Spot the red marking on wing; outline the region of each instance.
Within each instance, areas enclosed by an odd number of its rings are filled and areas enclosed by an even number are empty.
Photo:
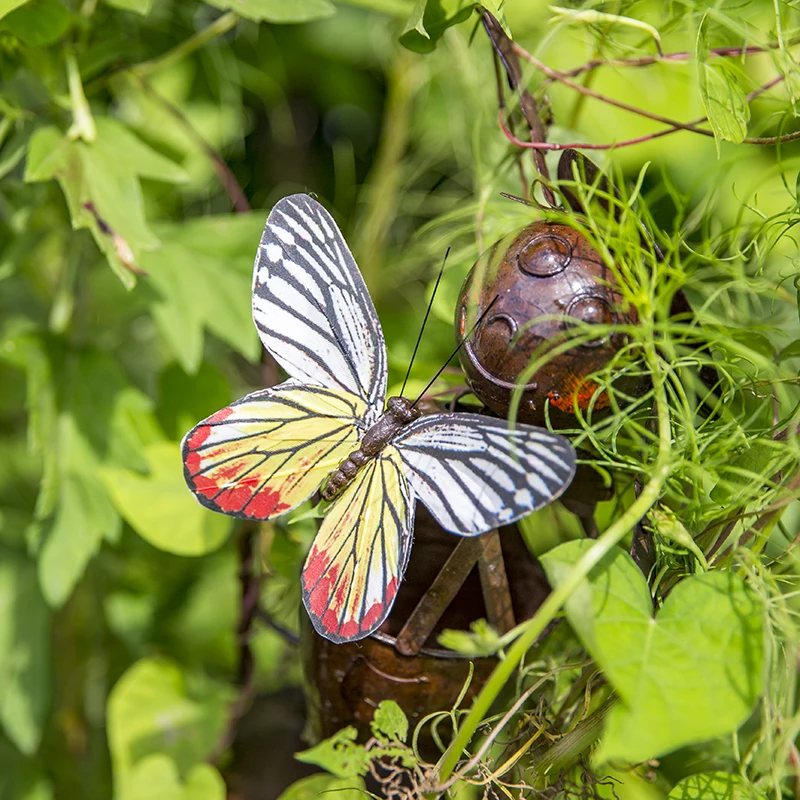
[[[196,452],[189,452],[185,459],[185,462],[190,474],[196,474],[200,469],[202,458],[200,454]]]
[[[221,510],[228,512],[240,512],[244,506],[249,500],[252,494],[252,489],[246,485],[239,485],[223,490],[216,498],[216,503]]]
[[[388,603],[381,603],[375,602],[370,608],[363,617],[360,624],[361,630],[366,630],[372,627],[381,619],[385,612]]]
[[[345,639],[349,639],[355,637],[360,632],[361,628],[357,622],[351,620],[344,623],[339,631],[340,636]]]
[[[217,423],[222,421],[226,419],[234,413],[234,409],[230,407],[226,407],[217,412],[207,419],[209,423]]]
[[[210,499],[216,495],[220,488],[217,481],[203,475],[199,475],[193,478],[194,489],[197,493],[201,494]]]
[[[281,493],[264,486],[262,490],[256,493],[244,509],[246,513],[250,516],[261,519],[265,519],[272,516],[276,516],[289,509],[289,505],[281,502]]]
[[[329,556],[318,551],[316,547],[312,547],[307,559],[306,565],[303,571],[302,578],[305,590],[309,590],[318,582],[325,570],[330,560]]]
[[[333,634],[339,635],[340,629],[340,625],[339,620],[336,614],[333,610],[329,609],[320,620],[324,628],[328,631]]]
[[[192,449],[195,450],[205,443],[212,431],[212,428],[208,425],[203,424],[197,427],[187,441],[187,446]]]
[[[398,582],[397,577],[393,577],[387,586],[386,593],[386,602],[391,603],[394,598],[397,591],[398,586]]]

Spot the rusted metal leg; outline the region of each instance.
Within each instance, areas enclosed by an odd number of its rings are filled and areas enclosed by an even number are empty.
[[[481,537],[471,537],[460,540],[429,588],[422,597],[404,625],[397,637],[395,646],[397,651],[404,655],[416,655],[422,647],[447,607],[453,599],[480,557],[482,550]]]
[[[488,622],[498,631],[502,634],[507,632],[515,626],[515,620],[508,581],[497,528],[477,537],[481,547],[481,551],[478,561],[479,571],[484,601]]]

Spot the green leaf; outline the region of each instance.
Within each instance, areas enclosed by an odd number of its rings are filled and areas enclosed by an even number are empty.
[[[784,359],[800,357],[800,339],[796,339],[784,348],[779,355],[779,360],[784,360]]]
[[[326,774],[319,774],[306,777],[295,782],[279,796],[278,800],[323,800],[328,797],[332,800],[363,800],[368,796],[364,782],[360,777],[340,778]]]
[[[0,30],[6,30],[30,46],[44,46],[54,43],[64,35],[70,27],[72,22],[72,16],[65,6],[58,0],[32,0],[8,14],[0,24]]]
[[[164,754],[154,754],[143,759],[132,769],[118,800],[225,800],[226,792],[225,784],[219,772],[208,764],[197,764],[187,774],[185,784],[181,781],[177,766],[174,761]]]
[[[481,0],[480,5],[493,15],[500,25],[506,35],[513,40],[512,33],[508,25],[503,8],[505,4],[506,0]]]
[[[158,240],[146,222],[139,176],[170,182],[178,182],[187,179],[184,171],[172,161],[153,150],[118,122],[108,117],[100,117],[95,120],[97,132],[95,141],[90,145],[82,141],[73,141],[54,127],[41,128],[34,133],[29,143],[25,177],[27,183],[56,179],[64,192],[74,229],[88,228],[112,268],[125,285],[130,288],[136,283],[133,272],[143,251],[158,247]]]
[[[177,364],[170,365],[160,376],[159,387],[160,402],[158,406],[159,419],[168,437],[179,440],[195,424],[231,402],[232,398],[230,387],[223,373],[208,362],[202,362],[195,375],[189,375]]]
[[[38,747],[50,702],[51,679],[50,670],[50,614],[39,589],[35,565],[22,555],[3,548],[0,552],[0,724],[8,737],[25,755],[32,755]]]
[[[25,4],[29,0],[0,0],[0,19],[3,18],[14,10]]]
[[[55,379],[61,390],[61,407],[54,433],[46,448],[53,451],[54,470],[43,483],[37,507],[37,518],[42,521],[53,513],[39,557],[39,576],[46,599],[54,606],[59,606],[65,601],[104,539],[114,541],[119,537],[121,522],[101,476],[102,467],[119,465],[147,467],[144,446],[158,436],[148,399],[128,383],[119,366],[107,355],[91,350],[65,356],[63,350],[48,353]]]
[[[666,800],[763,800],[766,796],[738,775],[724,772],[709,772],[691,775],[678,782],[668,794]]]
[[[497,631],[483,618],[470,623],[470,631],[451,629],[446,629],[440,634],[438,641],[442,646],[472,658],[490,656],[496,654],[502,645]]]
[[[654,620],[647,582],[629,555],[617,548],[595,568],[566,604],[566,615],[583,644],[602,669],[622,701],[610,713],[597,758],[602,761],[620,759],[637,763],[689,745],[733,732],[750,714],[763,688],[762,608],[740,577],[732,573],[714,572],[690,577],[675,586]],[[562,544],[541,558],[551,585],[558,586],[593,542],[583,540]]]
[[[742,502],[761,493],[765,480],[769,480],[773,475],[793,461],[794,457],[785,442],[763,439],[754,442],[750,448],[735,456],[720,472],[719,481],[710,493],[711,499],[722,505]]]
[[[692,553],[705,571],[709,568],[704,554],[692,537],[671,509],[665,507],[651,509],[649,515],[655,531],[660,535]]]
[[[448,28],[465,20],[471,15],[476,3],[472,0],[418,0],[415,7],[400,38],[400,42],[407,48],[415,52],[424,53],[432,52],[436,48],[436,43]]]
[[[718,154],[720,141],[724,140],[740,144],[747,135],[747,124],[750,118],[750,110],[744,91],[729,68],[722,61],[709,64],[708,32],[708,16],[705,16],[699,26],[696,49],[697,55],[699,87],[702,101],[714,133]]]
[[[64,603],[83,574],[89,561],[97,553],[104,538],[114,539],[118,536],[120,523],[119,518],[109,498],[104,485],[97,475],[90,472],[92,461],[86,460],[87,468],[80,471],[66,473],[60,478],[58,509],[39,556],[39,577],[44,594],[50,606],[59,607]],[[68,417],[63,420],[63,427],[70,431],[63,434],[62,441],[74,440],[77,449],[78,434],[74,432],[74,421]]]
[[[157,250],[144,254],[141,263],[160,296],[153,304],[152,311],[155,320],[168,345],[185,371],[191,373],[196,372],[202,359],[204,328],[212,332],[251,361],[256,362],[262,350],[252,321],[251,298],[252,264],[263,226],[263,214],[208,217],[181,225],[157,227],[163,245]]]
[[[554,6],[549,6],[549,10],[555,15],[555,19],[565,19],[572,24],[590,26],[604,25],[610,28],[617,27],[628,27],[642,31],[652,38],[660,52],[661,42],[659,31],[655,27],[635,18],[602,12],[595,9],[573,9]]]
[[[188,774],[192,767],[204,761],[218,740],[225,727],[231,691],[228,687],[205,679],[191,679],[177,664],[167,659],[147,658],[137,662],[126,671],[111,690],[107,707],[107,731],[117,797],[127,797],[126,792],[140,784],[134,769],[150,755],[160,754],[173,760],[180,774]],[[203,777],[202,782],[208,784],[208,779]]]
[[[398,704],[392,700],[383,700],[375,711],[371,726],[372,733],[376,738],[393,741],[405,741],[408,733],[408,719]]]
[[[364,746],[356,743],[358,734],[356,728],[349,726],[338,731],[332,736],[309,749],[295,754],[295,758],[302,762],[316,765],[340,778],[350,778],[361,775],[365,775],[368,771],[371,759]]]
[[[22,756],[4,737],[0,737],[0,797],[4,800],[53,800],[54,795],[52,786],[40,771],[34,760]]]
[[[302,23],[333,16],[336,12],[335,6],[327,0],[293,0],[289,3],[284,0],[206,0],[212,5],[223,10],[231,10],[245,18],[256,21],[265,21],[280,24]]]
[[[117,508],[128,523],[148,542],[159,549],[185,556],[197,556],[216,550],[227,540],[233,521],[227,516],[210,511],[196,501],[187,487],[184,479],[179,443],[160,442],[150,445],[145,451],[150,470],[149,475],[144,476],[126,469],[110,467],[102,471],[106,485]]]
[[[147,16],[150,12],[152,8],[153,0],[103,0],[107,5],[122,10],[130,11],[138,14],[142,16]]]

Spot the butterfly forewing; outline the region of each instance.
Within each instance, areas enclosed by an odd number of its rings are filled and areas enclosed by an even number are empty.
[[[394,441],[407,470],[408,479],[416,496],[423,501],[443,528],[462,535],[475,535],[519,519],[559,497],[570,483],[575,472],[575,452],[567,440],[560,436],[532,426],[509,427],[506,421],[473,414],[437,414],[418,419],[402,431]]]
[[[384,339],[373,304],[354,259],[338,228],[326,210],[309,196],[300,194],[284,198],[275,205],[268,218],[255,261],[253,287],[253,317],[263,344],[289,374],[302,382],[350,392],[362,398],[368,407],[367,421],[372,423],[383,410],[387,371]]]
[[[404,572],[410,550],[414,503],[397,449],[389,445],[359,472],[354,481],[333,503],[323,522],[306,560],[302,577],[304,603],[315,628],[321,635],[336,643],[363,638],[378,628],[388,614]]]
[[[225,408],[200,423],[187,434],[182,443],[185,479],[198,500],[207,507],[235,516],[260,520],[273,518],[285,513],[309,498],[333,469],[358,445],[361,421],[366,409],[362,400],[354,395],[314,386],[302,386],[290,381],[274,388],[253,393]]]

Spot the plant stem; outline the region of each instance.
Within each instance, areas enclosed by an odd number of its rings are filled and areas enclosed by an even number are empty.
[[[474,701],[470,711],[439,763],[439,779],[442,784],[450,777],[459,759],[490,707],[532,646],[593,568],[620,542],[658,499],[670,472],[671,429],[664,383],[663,367],[651,340],[643,348],[653,379],[659,426],[659,448],[652,475],[639,496],[590,548],[575,565],[564,582],[551,592],[532,618],[518,627],[519,636],[507,651],[506,658],[499,663]]]
[[[131,67],[130,71],[139,77],[144,78],[166,65],[182,59],[205,46],[208,42],[232,29],[238,21],[238,16],[233,12],[227,12],[205,28],[160,56]]]
[[[413,77],[414,57],[404,48],[398,47],[388,76],[389,82],[386,104],[381,127],[382,133],[376,157],[366,183],[366,189],[358,200],[368,209],[356,227],[356,256],[364,278],[374,297],[379,300],[380,290],[378,283],[385,251],[388,232],[397,214],[397,199],[400,182],[401,163],[405,153],[408,141],[414,81]]]

